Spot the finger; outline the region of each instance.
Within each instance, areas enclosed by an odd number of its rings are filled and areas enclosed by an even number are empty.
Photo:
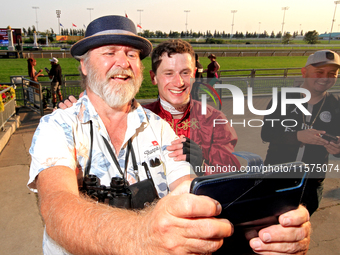
[[[318,136],[319,137],[315,137],[314,142],[314,144],[319,145],[323,145],[324,146],[329,144],[330,143],[326,140]]]
[[[83,97],[84,93],[84,91],[79,94],[79,98]]]
[[[184,227],[184,231],[183,233],[184,237],[188,238],[203,239],[218,239],[227,237],[233,234],[233,226],[227,219],[207,218],[197,218],[186,222],[190,223],[188,224]]]
[[[330,145],[326,145],[323,147],[325,147],[328,152],[328,153],[333,155],[338,154],[340,153],[340,149]]]
[[[169,214],[182,218],[193,217],[213,217],[219,215],[221,212],[222,208],[219,202],[209,197],[205,196],[199,196],[191,194],[182,194],[171,199],[173,200],[171,204],[168,204],[167,210]]]
[[[283,226],[287,227],[290,226],[299,226],[304,223],[310,220],[310,216],[308,211],[304,206],[300,205],[299,206],[296,210],[287,211],[289,212],[280,215],[279,219],[279,223]]]
[[[300,241],[310,236],[310,222],[306,222],[299,227],[284,227],[278,224],[277,225],[273,225],[264,229],[262,229],[259,233],[259,237],[264,243],[279,242],[295,242]]]
[[[330,149],[336,151],[340,150],[340,146],[339,144],[332,141],[327,145],[325,147],[326,149]],[[337,154],[336,152],[335,154]]]
[[[181,138],[181,137],[171,142],[172,145],[178,144],[182,144],[183,141],[184,143],[185,139],[186,138]]]
[[[180,156],[176,156],[174,159],[174,161],[187,161],[188,163],[187,158],[187,156],[185,155],[178,155]]]
[[[167,150],[169,151],[173,151],[178,150],[183,148],[183,144],[181,143],[177,144],[174,144],[167,146]]]
[[[306,253],[308,249],[310,240],[308,238],[301,240],[303,241],[295,242],[291,242],[269,243],[263,243],[260,238],[255,238],[250,241],[250,245],[253,250],[258,254],[264,254],[262,255],[269,254],[273,255],[292,254],[306,254]]]
[[[68,98],[68,100],[72,103],[76,103],[77,101],[77,99],[72,95],[71,94]]]
[[[64,99],[64,104],[65,104],[67,108],[72,107],[73,103],[67,99],[65,101]]]
[[[174,158],[178,156],[184,155],[183,154],[183,150],[182,149],[178,149],[176,150],[175,150],[168,154],[170,156],[168,157]]]
[[[59,108],[64,110],[68,108],[63,102],[59,102],[58,107]]]

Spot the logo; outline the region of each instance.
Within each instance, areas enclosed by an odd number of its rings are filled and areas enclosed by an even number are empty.
[[[330,112],[328,111],[323,111],[320,115],[320,119],[324,122],[329,123],[331,121],[331,117],[332,117]]]
[[[219,101],[222,106],[222,102],[221,99],[216,90],[212,87],[218,80],[215,78],[214,78],[208,83],[210,84],[204,83],[202,82],[201,84],[207,87],[210,90],[208,90],[204,88],[199,87],[199,89],[203,90],[205,92],[211,97],[215,104],[216,107],[217,105],[217,103],[212,93],[209,92],[211,91],[216,95],[219,100]]]
[[[208,83],[210,84],[204,83],[199,83],[201,84],[208,88],[210,90],[208,90],[205,88],[198,87],[206,93],[211,97],[215,104],[216,107],[217,105],[217,103],[213,94],[215,94],[217,97],[222,107],[222,102],[220,97],[216,90],[212,87],[218,80],[215,78],[214,78]],[[202,94],[202,113],[204,116],[206,113],[206,101],[207,99],[206,94]],[[203,108],[205,109],[205,113],[203,114]]]
[[[153,146],[159,146],[158,142],[156,141],[152,141]]]
[[[326,52],[326,58],[330,60],[334,60],[334,53],[330,52]]]
[[[281,87],[281,115],[286,115],[286,106],[291,104],[296,106],[303,114],[308,115],[312,114],[302,105],[310,100],[311,96],[310,92],[306,89],[297,87]],[[244,115],[244,102],[245,98],[243,93],[241,89],[234,85],[228,84],[216,84],[214,88],[227,89],[232,93],[233,101],[233,115]],[[248,108],[250,112],[256,115],[269,115],[273,113],[276,109],[278,104],[278,92],[277,88],[273,87],[272,90],[272,105],[270,109],[262,110],[255,109],[253,103],[253,96],[252,87],[247,87],[247,102]],[[207,98],[206,94],[202,94],[201,99],[202,106],[201,110],[201,114],[206,116]],[[287,93],[302,93],[306,95],[304,98],[297,98],[293,99],[291,98],[287,98]],[[214,92],[218,95],[216,91],[212,88]],[[219,96],[218,97],[221,103],[221,100]]]

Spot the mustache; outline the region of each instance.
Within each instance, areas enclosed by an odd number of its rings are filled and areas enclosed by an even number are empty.
[[[130,68],[126,69],[122,68],[116,68],[112,69],[107,73],[106,78],[108,78],[108,79],[116,75],[126,75],[132,77],[130,78],[135,78],[135,76],[133,72]]]

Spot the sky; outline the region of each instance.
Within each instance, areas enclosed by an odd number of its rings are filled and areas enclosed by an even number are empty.
[[[79,28],[83,28],[93,19],[107,15],[127,15],[136,25],[141,22],[143,30],[169,32],[170,30],[179,32],[191,29],[195,32],[217,31],[231,33],[233,23],[233,32],[262,32],[266,30],[269,34],[273,31],[276,33],[282,30],[283,18],[285,14],[283,31],[294,32],[303,30],[304,32],[315,30],[320,33],[330,32],[334,13],[337,5],[333,32],[340,32],[340,4],[336,5],[333,0],[255,0],[211,0],[207,1],[199,0],[85,0],[59,0],[55,1],[43,0],[0,0],[4,8],[0,8],[0,29],[9,26],[13,28],[26,28],[36,26],[41,33],[52,28],[56,34],[59,30],[56,10],[61,10],[60,23],[66,28],[72,28],[72,23]],[[283,7],[289,7],[287,11],[282,10]],[[231,10],[236,10],[236,13],[232,14]],[[31,7],[40,7],[35,10]],[[94,8],[90,12],[89,8]],[[38,27],[36,22],[38,19]]]

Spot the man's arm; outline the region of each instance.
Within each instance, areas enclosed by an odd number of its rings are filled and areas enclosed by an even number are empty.
[[[232,226],[227,220],[211,218],[221,213],[221,206],[216,201],[206,197],[189,194],[185,194],[189,188],[190,182],[185,182],[173,192],[159,201],[156,205],[141,211],[134,211],[115,208],[98,203],[91,202],[79,196],[77,182],[74,171],[69,168],[58,166],[44,170],[37,176],[37,185],[40,203],[40,209],[46,225],[46,229],[51,238],[73,254],[177,254],[208,253],[217,250],[222,244],[223,238],[232,235]]]

